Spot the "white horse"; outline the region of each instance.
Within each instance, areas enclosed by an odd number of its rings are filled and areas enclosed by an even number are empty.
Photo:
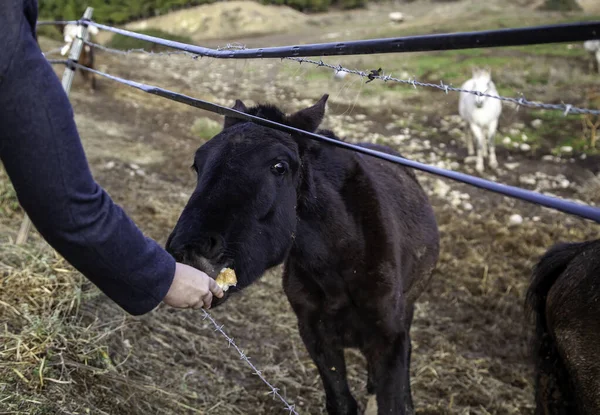
[[[595,54],[596,64],[599,75],[600,73],[600,40],[589,40],[584,42],[584,46],[585,50],[592,54]]]
[[[80,35],[81,31],[81,26],[72,24],[68,24],[64,26],[63,33],[64,40],[65,44],[61,50],[61,55],[65,55],[68,53],[72,46],[73,41]],[[99,31],[95,26],[88,26],[88,32],[91,37],[97,35]],[[89,45],[85,45],[86,52],[89,52]]]
[[[474,152],[473,142],[475,138],[477,142],[477,155],[476,170],[483,173],[484,167],[484,163],[483,158],[489,156],[489,166],[494,170],[498,165],[495,152],[495,145],[494,141],[499,119],[502,109],[502,105],[500,100],[471,93],[461,92],[459,102],[459,115],[469,124],[470,134],[467,130],[467,138],[468,154],[473,156]],[[476,91],[485,94],[494,95],[498,95],[497,89],[491,78],[491,71],[483,69],[473,69],[473,77],[465,82],[461,88],[465,90]]]

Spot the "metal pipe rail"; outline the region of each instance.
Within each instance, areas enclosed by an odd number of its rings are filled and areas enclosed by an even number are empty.
[[[516,28],[454,33],[418,35],[393,38],[383,38],[364,40],[259,48],[253,48],[237,50],[218,50],[155,37],[98,23],[87,19],[71,23],[81,22],[107,31],[207,57],[229,59],[250,59],[352,55],[385,53],[439,51],[448,50],[514,46],[583,41],[600,37],[600,22],[584,22]],[[54,22],[40,22],[37,24],[51,24]]]
[[[218,114],[238,118],[271,128],[290,133],[300,134],[324,143],[351,150],[432,174],[450,179],[503,195],[591,220],[600,223],[600,208],[582,204],[567,200],[549,196],[536,192],[491,181],[459,172],[448,170],[367,148],[289,126],[248,114],[226,107],[158,87],[125,79],[86,67],[77,63],[72,64],[81,69],[145,92]]]

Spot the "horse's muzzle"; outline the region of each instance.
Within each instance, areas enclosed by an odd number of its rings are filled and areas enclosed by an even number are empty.
[[[225,293],[224,291],[224,296],[221,298],[217,298],[217,297],[213,295],[213,299],[211,304],[211,308],[214,308],[219,306],[225,303],[229,298],[232,294],[236,293],[241,291],[241,290],[235,287],[229,287],[229,288]]]

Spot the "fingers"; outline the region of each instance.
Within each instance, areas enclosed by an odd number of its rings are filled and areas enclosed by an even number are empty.
[[[210,292],[204,297],[203,298],[204,308],[206,309],[210,309],[213,297],[212,293]]]
[[[199,309],[201,308],[210,309],[213,297],[212,293],[208,292],[195,303],[192,307],[194,309]]]
[[[222,298],[224,294],[222,288],[218,285],[214,279],[210,278],[209,281],[209,288],[212,293],[213,294],[218,298]]]

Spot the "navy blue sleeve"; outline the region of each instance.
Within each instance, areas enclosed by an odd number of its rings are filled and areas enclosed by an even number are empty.
[[[74,121],[72,108],[58,78],[43,56],[34,38],[37,7],[35,0],[4,0],[0,17],[0,157],[15,188],[20,203],[43,238],[70,263],[128,313],[138,315],[149,312],[161,302],[171,285],[175,270],[175,261],[162,247],[142,233],[125,213],[93,179]]]

